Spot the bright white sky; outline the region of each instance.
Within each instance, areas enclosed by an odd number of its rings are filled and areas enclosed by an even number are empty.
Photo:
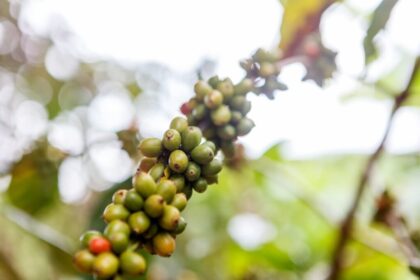
[[[97,58],[112,59],[131,66],[141,63],[152,62],[161,63],[177,73],[190,73],[205,57],[218,61],[217,73],[239,79],[243,73],[238,66],[238,61],[248,56],[258,47],[273,47],[279,40],[278,32],[282,11],[276,0],[180,0],[176,1],[166,0],[145,1],[125,0],[121,1],[81,0],[46,0],[42,1],[30,1],[23,13],[29,26],[42,35],[51,31],[51,18],[64,20],[77,37],[71,41],[70,52],[87,60]],[[366,14],[377,5],[380,1],[351,0],[346,7],[332,8],[324,18],[322,23],[323,39],[326,45],[338,51],[337,63],[341,72],[326,90],[321,89],[311,82],[299,82],[305,71],[298,63],[285,69],[283,76],[290,88],[287,92],[278,94],[275,101],[269,101],[261,97],[253,97],[253,108],[251,115],[257,125],[250,135],[242,139],[251,156],[258,156],[269,146],[280,141],[288,141],[288,154],[293,157],[307,157],[335,153],[370,152],[378,143],[383,133],[390,108],[390,102],[362,98],[344,102],[340,97],[357,89],[358,85],[353,77],[360,75],[363,68],[363,55],[362,42],[366,27],[365,18],[361,15]],[[417,14],[420,9],[420,0],[400,0],[385,31],[378,36],[382,54],[377,62],[372,65],[368,77],[373,80],[390,70],[407,55],[413,55],[420,50],[419,18]],[[398,114],[388,147],[392,152],[399,153],[418,151],[420,146],[420,110],[406,107]],[[154,127],[143,125],[142,130],[145,135],[158,135],[166,127],[173,112],[154,112],[154,124],[163,123]],[[179,104],[189,93],[188,89],[178,81],[167,87],[170,105]],[[150,117],[146,113],[148,107],[139,102],[141,126]],[[66,76],[63,66],[55,69],[53,64],[50,71]],[[400,87],[404,84],[397,77],[394,86]],[[78,68],[70,59],[65,65]],[[61,55],[52,51],[50,56]],[[352,14],[351,9],[360,12]]]

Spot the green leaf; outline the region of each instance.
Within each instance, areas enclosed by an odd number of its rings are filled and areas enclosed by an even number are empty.
[[[367,31],[367,33],[364,39],[365,63],[367,64],[372,61],[376,57],[377,51],[375,46],[373,40],[378,33],[384,28],[387,22],[394,7],[398,0],[383,0],[376,9],[373,16],[371,23]]]

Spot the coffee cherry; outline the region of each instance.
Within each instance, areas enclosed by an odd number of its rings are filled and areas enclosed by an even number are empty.
[[[171,169],[172,170],[177,173],[183,173],[186,169],[188,165],[188,158],[186,154],[181,150],[176,150],[172,152],[169,157],[169,166]]]
[[[174,197],[171,203],[172,206],[174,206],[180,211],[184,210],[187,204],[187,198],[185,194],[183,193],[177,193]]]
[[[158,233],[153,239],[153,247],[155,252],[159,255],[163,257],[167,257],[171,256],[174,251],[175,251],[176,243],[174,238],[168,233]]]
[[[213,153],[216,154],[216,144],[215,146],[214,142],[210,141],[207,141],[202,144],[202,145],[207,146],[212,149]]]
[[[232,111],[231,123],[233,124],[237,124],[243,117],[242,113],[238,111]]]
[[[222,163],[219,159],[215,158],[211,161],[211,162],[203,166],[202,167],[202,175],[205,176],[210,176],[218,174],[222,169]]]
[[[164,175],[165,165],[162,163],[157,163],[150,169],[149,173],[152,177],[155,180],[153,181],[157,181]]]
[[[126,250],[128,251],[123,252],[120,257],[120,266],[123,273],[129,275],[135,276],[136,275],[142,274],[145,272],[146,268],[146,262],[143,256],[138,253],[135,252],[130,250]]]
[[[133,179],[133,183],[134,187],[139,194],[144,198],[146,198],[151,195],[155,193],[157,188],[156,184],[152,176],[146,173],[142,172],[138,173],[137,172]]]
[[[240,113],[241,112],[243,116],[246,116],[249,112],[251,109],[251,102],[247,100],[246,100],[243,105],[244,106],[240,109]]]
[[[93,238],[102,236],[102,235],[99,231],[91,230],[84,233],[80,236],[80,241],[83,247],[86,248],[88,247],[90,242]]]
[[[150,217],[155,218],[160,217],[162,214],[163,213],[164,199],[161,195],[155,194],[153,195],[152,195],[146,199],[144,207],[144,210]]]
[[[175,235],[176,233],[177,235],[182,233],[185,229],[187,225],[187,224],[184,218],[182,216],[179,221],[178,225],[175,231],[174,230]]]
[[[186,115],[190,114],[193,108],[190,103],[191,102],[186,102],[181,105],[180,110],[182,114]]]
[[[167,150],[172,151],[178,149],[181,144],[181,134],[175,129],[168,129],[164,134],[162,142],[163,145]]]
[[[110,233],[109,240],[111,243],[112,249],[114,252],[119,253],[123,252],[128,247],[129,241],[129,236],[125,234],[122,232],[115,232],[111,234]]]
[[[188,166],[185,172],[185,177],[186,177],[188,181],[193,181],[197,180],[200,176],[201,172],[201,169],[199,165],[194,162],[189,162]],[[210,149],[210,148],[206,146],[206,148]]]
[[[222,105],[220,106],[211,112],[211,118],[213,122],[216,126],[219,126],[227,124],[231,119],[231,112],[228,106],[224,105]]]
[[[159,230],[159,226],[155,224],[151,224],[147,231],[142,234],[142,237],[146,239],[150,239],[154,237],[157,233]]]
[[[195,120],[197,121],[201,121],[205,116],[207,112],[207,110],[204,104],[198,104],[194,110],[192,111],[192,115]]]
[[[119,204],[109,204],[105,209],[103,213],[103,217],[105,220],[108,223],[114,220],[126,220],[130,213],[123,205]]]
[[[219,106],[223,103],[223,95],[220,91],[216,90],[212,90],[209,94],[205,96],[204,101],[205,104],[207,108],[212,109],[216,108]]]
[[[208,184],[209,185],[213,184],[217,184],[218,182],[218,176],[216,175],[212,175],[214,176],[206,176],[205,178]]]
[[[139,146],[139,148],[141,152],[144,156],[151,157],[157,157],[162,153],[163,149],[161,140],[157,138],[147,138],[142,140]]]
[[[229,141],[223,141],[221,145],[221,149],[223,152],[225,156],[229,158],[234,156],[235,155],[235,151],[236,149],[234,143]]]
[[[157,194],[161,195],[166,202],[169,203],[173,198],[177,191],[177,188],[173,181],[169,180],[166,180],[162,179],[159,183],[157,187]],[[188,172],[188,168],[187,166],[187,171],[185,172]],[[190,163],[187,165],[190,166]]]
[[[242,109],[246,101],[247,101],[245,96],[234,96],[230,102],[230,106],[232,110],[236,110],[238,111]]]
[[[183,195],[184,193],[186,197],[188,199],[190,199],[193,193],[193,190],[192,186],[188,185],[186,185],[182,191]]]
[[[89,250],[91,253],[98,254],[112,250],[111,249],[111,245],[109,241],[106,238],[102,237],[93,237],[89,243]]]
[[[178,192],[182,191],[185,185],[185,177],[183,175],[179,174],[175,174],[171,176],[170,179],[175,185],[176,187],[176,192]]]
[[[128,236],[130,233],[130,228],[128,224],[127,223],[120,220],[115,220],[108,224],[104,231],[104,235],[109,239],[110,236],[115,233],[123,233],[123,234]]]
[[[226,125],[221,127],[220,126],[217,130],[217,134],[221,139],[226,140],[231,140],[235,138],[236,136],[236,131],[235,127],[229,124]]]
[[[208,184],[206,179],[202,178],[201,178],[194,182],[193,185],[193,189],[199,193],[202,193],[206,191]]]
[[[180,134],[181,133],[188,128],[188,123],[186,119],[182,117],[176,117],[171,121],[170,126],[170,128],[173,129],[177,130]]]
[[[244,95],[246,94],[252,90],[254,85],[252,80],[248,78],[246,78],[244,79],[236,85],[234,86],[234,90],[236,94],[240,95]]]
[[[239,122],[237,126],[237,132],[239,136],[242,136],[248,134],[252,129],[255,125],[253,121],[247,118],[242,118]]]
[[[194,90],[196,94],[196,98],[199,100],[203,100],[205,96],[206,96],[213,90],[211,86],[207,83],[204,81],[200,80],[196,82],[196,83],[194,86]]]
[[[92,266],[94,274],[99,277],[106,278],[110,277],[117,273],[119,266],[119,262],[117,257],[113,254],[109,252],[104,252],[106,253],[102,253],[96,257],[94,261]]]
[[[124,202],[124,206],[131,211],[134,212],[138,211],[142,209],[144,204],[144,201],[141,195],[134,189],[131,189],[127,192],[126,197]]]
[[[159,224],[162,228],[170,231],[171,230],[175,230],[178,224],[180,216],[180,214],[179,210],[175,207],[171,205],[166,205],[163,207],[163,211],[162,215],[159,220]]]
[[[148,172],[156,163],[156,159],[154,158],[150,158],[144,157],[140,162],[139,170],[144,172]]]
[[[186,130],[182,132],[182,146],[183,150],[188,151],[190,151],[200,144],[202,136],[202,134],[201,130],[197,127],[193,126],[189,126]]]
[[[127,191],[127,190],[122,189],[115,192],[112,197],[112,202],[115,204],[123,204],[124,202]]]
[[[227,78],[222,81],[223,82],[218,83],[217,88],[223,95],[226,99],[227,99],[233,96],[234,92],[234,89],[232,81],[228,78]]]
[[[192,159],[196,162],[200,164],[206,164],[210,162],[214,157],[214,153],[212,149],[207,145],[200,145],[196,147],[196,148],[192,150],[191,155]]]
[[[92,270],[93,263],[95,259],[95,256],[87,250],[81,250],[76,253],[73,258],[73,262],[76,268],[81,272],[86,273],[90,273]]]
[[[221,82],[218,76],[216,75],[214,76],[210,78],[209,77],[208,83],[213,89],[216,88],[217,88],[218,84]]]
[[[131,228],[135,233],[140,234],[144,232],[149,228],[150,224],[150,220],[147,215],[143,212],[139,211],[140,212],[136,212],[130,215],[128,219],[128,222]]]

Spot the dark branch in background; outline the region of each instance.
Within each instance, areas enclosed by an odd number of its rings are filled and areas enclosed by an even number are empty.
[[[411,75],[409,81],[405,90],[395,97],[393,107],[389,117],[386,129],[381,142],[373,154],[369,157],[361,177],[358,184],[356,194],[351,205],[350,209],[341,225],[337,243],[332,255],[331,270],[328,280],[338,280],[341,274],[343,264],[345,257],[345,246],[347,242],[351,237],[354,221],[354,217],[360,203],[368,182],[372,174],[373,167],[381,156],[390,131],[395,114],[409,96],[410,90],[420,66],[420,59],[417,58]]]

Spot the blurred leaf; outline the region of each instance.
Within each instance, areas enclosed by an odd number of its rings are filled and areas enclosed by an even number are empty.
[[[281,153],[281,150],[283,143],[278,143],[280,144],[276,144],[269,148],[263,155],[264,158],[267,158],[277,162],[279,162],[283,160],[283,157]]]
[[[383,0],[376,9],[373,15],[373,18],[369,27],[366,35],[364,39],[365,63],[367,64],[375,58],[376,54],[376,48],[373,42],[375,37],[385,26],[395,5],[399,0]]]
[[[57,174],[58,170],[56,165],[49,161],[46,157],[43,145],[42,145],[30,153],[23,156],[23,157],[13,168],[11,172],[12,178],[7,194],[12,204],[30,213],[34,213],[48,206],[58,198],[58,178]]]

